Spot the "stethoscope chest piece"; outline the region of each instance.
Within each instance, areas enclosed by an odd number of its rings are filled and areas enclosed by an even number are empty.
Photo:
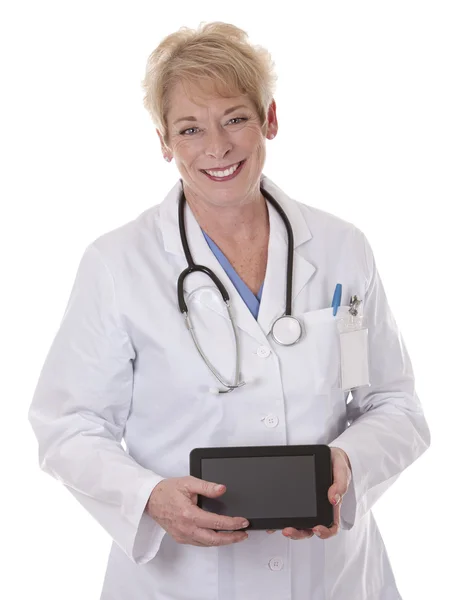
[[[284,315],[275,321],[272,327],[272,331],[271,332],[274,339],[278,344],[288,346],[297,343],[301,337],[302,333],[302,328],[300,322],[294,317],[290,315]]]

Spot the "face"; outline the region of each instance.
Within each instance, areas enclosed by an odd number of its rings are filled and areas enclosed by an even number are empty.
[[[273,99],[268,112],[268,128],[264,136],[259,117],[254,104],[245,94],[227,98],[218,96],[211,90],[207,91],[189,86],[185,87],[180,81],[171,91],[169,96],[170,108],[167,117],[169,140],[168,148],[158,130],[163,153],[167,158],[174,158],[182,179],[186,197],[213,205],[224,206],[245,203],[259,197],[260,179],[265,160],[265,139],[274,137],[277,132],[276,104]]]

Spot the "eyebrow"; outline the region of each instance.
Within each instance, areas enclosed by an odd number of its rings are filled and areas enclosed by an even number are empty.
[[[245,105],[241,104],[241,105],[234,106],[229,108],[224,111],[223,115],[225,116],[230,113],[240,108],[249,108]],[[192,121],[196,122],[198,120],[193,116],[186,116],[188,117],[183,117],[173,122],[173,126],[174,125],[182,121]]]

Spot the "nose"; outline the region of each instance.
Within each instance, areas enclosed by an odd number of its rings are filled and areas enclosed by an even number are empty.
[[[206,151],[205,149],[206,156],[214,158],[217,160],[223,159],[231,150],[233,146],[224,128],[216,127],[209,129],[206,142]]]

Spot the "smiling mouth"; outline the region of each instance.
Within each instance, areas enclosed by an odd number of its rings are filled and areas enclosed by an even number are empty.
[[[223,170],[207,170],[201,169],[201,172],[209,178],[214,181],[226,181],[231,179],[237,176],[241,170],[247,159],[244,160],[229,167]]]

